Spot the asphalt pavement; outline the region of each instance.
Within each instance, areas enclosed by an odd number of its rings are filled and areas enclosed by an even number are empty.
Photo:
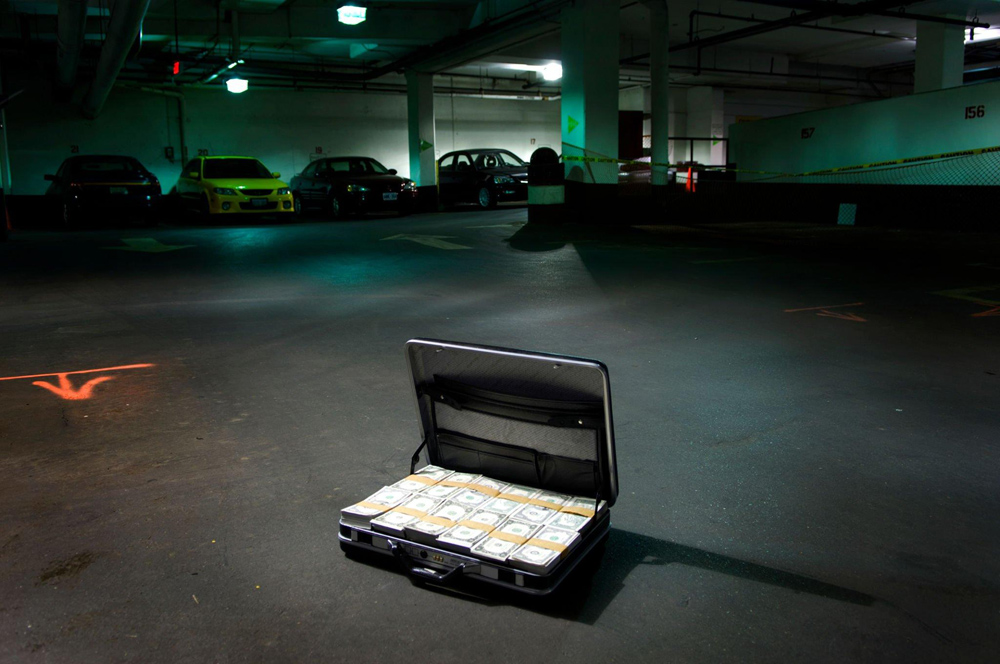
[[[617,662],[995,662],[1000,645],[1000,236],[787,224],[670,225],[533,228],[523,207],[332,222],[315,219],[289,225],[242,219],[237,225],[14,232],[0,250],[0,660],[4,662]],[[563,593],[542,603],[495,592],[461,593],[413,584],[393,567],[345,557],[337,543],[338,510],[406,474],[419,438],[402,345],[416,336],[593,357],[609,365],[621,489],[605,557],[593,574],[578,575]]]

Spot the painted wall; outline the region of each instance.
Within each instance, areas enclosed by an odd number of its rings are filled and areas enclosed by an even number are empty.
[[[953,151],[1000,145],[1000,82],[973,85],[805,113],[730,126],[731,156],[740,169],[796,173]],[[966,120],[966,108],[984,106],[984,116]]]
[[[289,180],[314,158],[318,146],[324,155],[355,154],[371,156],[405,176],[408,172],[405,95],[255,90],[251,84],[249,92],[237,96],[221,90],[186,90],[186,141],[190,157],[203,148],[211,154],[247,154],[259,157],[266,166]],[[125,154],[135,156],[160,179],[165,190],[172,188],[181,170],[176,101],[168,98],[119,87],[114,89],[102,115],[95,120],[82,119],[77,104],[53,104],[47,82],[14,81],[11,88],[25,87],[25,92],[11,103],[7,111],[13,194],[27,195],[43,194],[48,184],[42,175],[54,172],[76,145],[80,154]],[[437,144],[434,149],[438,156],[453,149],[476,147],[505,147],[527,160],[535,147],[560,145],[559,103],[435,96]],[[176,157],[172,162],[165,157],[164,147],[174,146]]]

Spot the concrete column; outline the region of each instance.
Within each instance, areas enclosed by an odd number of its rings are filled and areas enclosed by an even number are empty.
[[[651,0],[644,3],[649,10],[650,24],[650,67],[651,81],[650,110],[651,158],[653,162],[663,164],[669,162],[669,124],[670,102],[669,69],[669,14],[666,0]],[[653,186],[664,186],[668,184],[668,167],[653,165],[651,173]]]
[[[566,160],[565,157],[618,158],[619,0],[577,0],[573,5],[563,9],[561,17],[562,31],[562,63],[563,69],[561,107],[562,137],[567,185],[566,189],[567,205],[574,207],[588,207],[599,200],[612,200],[617,192],[618,170],[616,163],[597,163]]]
[[[432,74],[413,71],[408,71],[406,75],[407,87],[407,109],[410,177],[418,186],[418,208],[423,210],[436,209],[437,201],[437,182],[435,148],[436,139]]]
[[[963,85],[964,65],[964,35],[966,30],[961,26],[917,21],[917,40],[914,85],[914,93],[926,92]]]
[[[720,139],[724,137],[724,90],[710,87],[694,87],[687,91],[687,136],[697,138],[715,138]],[[720,165],[725,163],[725,146],[723,141],[706,141],[694,142],[694,160],[702,164]],[[677,161],[687,161],[691,155],[690,146],[685,143],[682,155],[679,147],[676,156]]]

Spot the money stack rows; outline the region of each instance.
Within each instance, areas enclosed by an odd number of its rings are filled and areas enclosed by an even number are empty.
[[[451,471],[437,466],[429,465],[358,503],[342,510],[341,518],[344,523],[467,554],[534,572],[543,572],[551,568],[580,541],[580,534],[597,514],[606,508],[606,502],[502,482],[485,476]]]

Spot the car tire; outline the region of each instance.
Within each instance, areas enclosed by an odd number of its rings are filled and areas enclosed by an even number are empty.
[[[293,208],[295,216],[300,218],[304,216],[305,210],[300,196],[296,192],[293,196]]]
[[[330,219],[339,220],[345,216],[343,207],[338,196],[331,196],[328,201],[327,208],[328,206],[328,215]]]
[[[64,202],[61,207],[61,225],[64,230],[73,230],[79,227],[83,220],[83,216],[81,212],[73,208],[68,202]]]
[[[479,207],[483,209],[488,209],[496,206],[496,198],[493,192],[487,187],[483,186],[479,190],[477,194],[476,202]]]

